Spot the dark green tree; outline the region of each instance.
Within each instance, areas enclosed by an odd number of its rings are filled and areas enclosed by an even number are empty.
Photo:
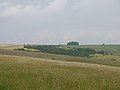
[[[79,45],[79,42],[71,41],[73,42],[68,42],[67,45]]]

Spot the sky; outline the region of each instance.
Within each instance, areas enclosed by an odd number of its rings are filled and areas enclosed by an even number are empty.
[[[77,41],[82,44],[103,44],[101,43],[110,44],[120,44],[120,0],[0,0],[0,43],[3,44],[65,44],[69,41]]]

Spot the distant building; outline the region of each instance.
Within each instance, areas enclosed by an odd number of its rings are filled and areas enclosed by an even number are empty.
[[[73,41],[72,42],[68,42],[67,45],[79,45],[79,42]]]
[[[62,48],[62,45],[59,45],[59,48]]]
[[[62,48],[62,46],[59,46],[59,48]]]

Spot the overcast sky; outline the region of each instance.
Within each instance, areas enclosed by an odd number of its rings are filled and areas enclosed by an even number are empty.
[[[82,44],[89,44],[116,43],[120,43],[120,0],[0,0],[0,43],[22,43],[43,44],[64,44],[69,41],[77,41],[81,43]]]

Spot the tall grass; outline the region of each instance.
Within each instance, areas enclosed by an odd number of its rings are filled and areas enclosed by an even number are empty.
[[[0,90],[120,90],[120,68],[113,67],[107,66],[101,67],[103,66],[92,65],[86,64],[72,63],[61,61],[57,61],[53,60],[53,61],[45,59],[41,59],[25,57],[18,57],[12,56],[0,55]]]

